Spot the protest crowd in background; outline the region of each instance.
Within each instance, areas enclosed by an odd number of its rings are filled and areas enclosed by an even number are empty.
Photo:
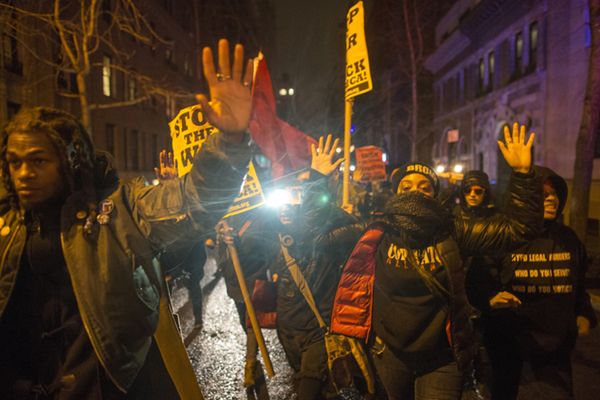
[[[356,149],[357,170],[351,175],[339,149],[344,141],[327,134],[314,139],[279,118],[265,58],[245,63],[242,45],[219,41],[216,60],[210,47],[203,50],[203,67],[210,95],[198,95],[198,104],[182,110],[169,126],[173,142],[171,155],[161,154],[156,183],[120,180],[108,155],[95,150],[87,132],[73,115],[45,107],[22,109],[3,130],[0,164],[3,180],[0,208],[0,320],[0,396],[4,399],[201,399],[202,382],[197,382],[169,306],[168,279],[183,275],[192,300],[195,329],[202,329],[202,295],[200,287],[207,245],[217,262],[247,339],[243,382],[249,399],[269,399],[265,383],[273,373],[261,329],[275,329],[294,374],[294,391],[298,400],[342,398],[346,390],[368,399],[459,399],[469,393],[476,398],[574,398],[570,357],[578,336],[586,334],[598,323],[584,285],[587,258],[585,248],[572,230],[559,222],[568,192],[564,179],[549,169],[534,165],[531,154],[535,135],[518,123],[505,128],[498,148],[511,169],[505,204],[496,204],[488,177],[483,171],[469,171],[448,181],[425,163],[412,162],[387,171],[380,147],[368,146]],[[352,97],[365,91],[367,76],[359,68],[348,83]]]

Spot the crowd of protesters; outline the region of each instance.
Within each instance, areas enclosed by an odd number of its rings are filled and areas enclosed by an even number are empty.
[[[248,339],[244,381],[248,398],[268,399],[264,374],[257,356],[257,338],[249,326],[247,305],[233,269],[237,258],[258,311],[260,293],[272,290],[273,307],[260,318],[261,325],[275,329],[294,374],[294,390],[299,400],[338,398],[342,389],[350,387],[370,399],[460,399],[470,378],[483,352],[489,360],[486,392],[477,394],[494,399],[536,398],[573,399],[570,355],[578,335],[585,335],[598,323],[584,287],[587,252],[572,230],[558,222],[567,198],[567,183],[552,170],[532,165],[533,133],[527,137],[524,126],[506,127],[499,150],[512,170],[504,206],[495,205],[486,173],[470,170],[456,186],[457,205],[452,208],[440,195],[442,183],[431,166],[412,162],[392,171],[388,185],[379,185],[350,208],[338,200],[340,160],[335,157],[338,140],[329,136],[312,145],[310,165],[272,184],[292,190],[297,195],[278,209],[264,207],[221,220],[240,187],[250,156],[247,133],[251,114],[251,68],[244,67],[242,46],[236,45],[231,63],[228,42],[219,41],[217,67],[211,49],[203,49],[203,66],[211,97],[197,97],[205,116],[221,132],[210,137],[195,160],[193,170],[182,178],[163,176],[159,185],[120,181],[107,155],[95,151],[87,132],[73,116],[44,106],[21,110],[3,131],[0,158],[3,181],[0,213],[0,397],[4,399],[154,399],[196,398],[179,365],[190,366],[173,351],[172,343],[180,338],[165,333],[161,301],[165,298],[164,274],[176,268],[188,268],[196,328],[203,324],[200,285],[205,258],[204,240],[216,234],[216,259]]]

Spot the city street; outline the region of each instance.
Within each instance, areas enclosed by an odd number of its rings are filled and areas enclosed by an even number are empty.
[[[204,328],[199,331],[193,330],[193,319],[191,305],[188,301],[187,290],[178,288],[173,292],[173,305],[180,316],[184,339],[204,395],[207,400],[234,399],[246,399],[243,381],[245,346],[245,336],[240,325],[233,301],[228,297],[223,279],[219,275],[215,276],[216,266],[213,258],[209,257],[205,266],[205,276],[201,283],[204,300]],[[286,362],[284,353],[279,343],[274,330],[263,330],[267,346],[275,371],[276,376],[267,380],[271,400],[288,400],[293,398],[291,387],[292,373]]]
[[[194,331],[192,313],[186,289],[177,287],[173,294],[173,305],[180,316],[184,339],[204,395],[207,400],[235,399],[245,399],[246,395],[243,386],[243,378],[245,343],[245,337],[239,323],[234,304],[227,295],[224,282],[220,275],[215,275],[216,266],[213,258],[209,257],[205,267],[205,276],[201,283],[204,297],[204,329]],[[576,400],[596,400],[600,391],[600,329],[596,329],[587,337],[581,338],[574,353],[574,379]],[[274,331],[263,330],[276,375],[267,381],[271,400],[289,400],[294,398],[291,388],[292,373],[285,360],[285,356]],[[600,304],[595,302],[596,311]],[[596,301],[600,298],[595,296]]]

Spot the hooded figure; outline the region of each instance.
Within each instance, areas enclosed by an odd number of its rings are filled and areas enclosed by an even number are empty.
[[[585,248],[572,229],[558,222],[566,201],[568,192],[565,180],[547,167],[536,167],[536,172],[543,178],[544,206],[544,228],[541,234],[526,244],[506,254],[494,263],[498,268],[474,272],[478,277],[479,295],[471,301],[483,312],[484,339],[492,365],[492,398],[509,399],[518,397],[536,398],[573,398],[570,355],[578,335],[586,335],[597,323],[596,316],[584,287],[587,257]]]
[[[485,172],[476,170],[466,172],[460,186],[460,208],[459,213],[461,218],[474,218],[491,216],[495,212],[488,175]]]
[[[211,136],[196,159],[192,172],[181,179],[155,186],[144,187],[134,182],[121,183],[106,156],[95,154],[89,135],[75,117],[63,111],[42,107],[22,109],[1,133],[0,164],[6,192],[0,211],[0,329],[0,393],[7,398],[107,399],[154,399],[177,398],[178,394],[164,367],[153,336],[157,328],[161,293],[160,267],[156,258],[166,244],[202,233],[204,227],[211,228],[237,193],[248,158],[243,146],[226,142],[218,135]],[[238,153],[237,159],[226,155]]]

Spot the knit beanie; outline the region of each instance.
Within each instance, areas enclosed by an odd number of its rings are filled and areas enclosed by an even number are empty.
[[[480,205],[485,207],[491,204],[492,200],[491,195],[490,184],[488,175],[484,172],[479,170],[471,170],[466,172],[461,183],[461,193],[464,194],[465,190],[471,187],[476,185],[481,187],[485,189],[485,193],[483,201]],[[465,204],[465,200],[464,195],[460,195],[461,204]]]
[[[424,176],[430,181],[434,191],[434,197],[438,196],[439,190],[439,180],[434,170],[429,166],[424,164],[418,163],[408,163],[392,171],[390,178],[392,185],[393,193],[396,193],[400,182],[405,176],[412,174],[419,174]]]
[[[461,185],[463,190],[470,187],[475,185],[480,186],[488,191],[490,190],[489,176],[485,172],[477,170],[471,170],[466,172],[462,181]]]

